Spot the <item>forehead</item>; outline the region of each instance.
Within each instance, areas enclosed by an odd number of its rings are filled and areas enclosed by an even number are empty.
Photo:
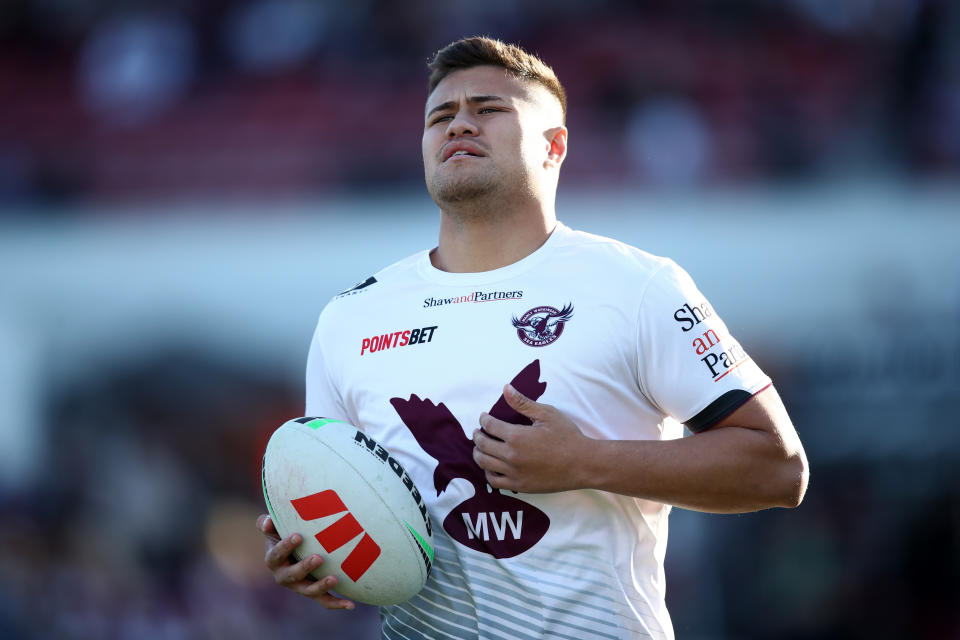
[[[458,102],[464,97],[484,95],[495,95],[507,100],[516,99],[534,103],[536,88],[530,83],[514,76],[504,69],[499,67],[486,65],[455,71],[446,76],[435,88],[426,101],[425,110],[428,111],[437,105],[447,102]]]

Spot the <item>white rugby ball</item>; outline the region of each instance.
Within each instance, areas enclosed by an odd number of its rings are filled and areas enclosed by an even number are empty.
[[[279,427],[270,438],[263,458],[262,481],[265,502],[281,538],[298,532],[304,540],[293,553],[298,560],[317,553],[324,558],[323,564],[311,573],[319,579],[331,574],[338,576],[338,584],[333,590],[347,598],[368,604],[389,605],[409,599],[423,588],[431,569],[434,556],[431,522],[420,492],[399,462],[381,445],[354,426],[338,420],[306,417],[288,421]]]

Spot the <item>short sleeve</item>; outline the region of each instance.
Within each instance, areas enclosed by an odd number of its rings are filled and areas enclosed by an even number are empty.
[[[697,288],[690,276],[672,261],[667,261],[649,281],[640,304],[638,319],[638,382],[643,393],[665,414],[683,423],[693,432],[703,431],[717,423],[755,394],[770,384],[770,380],[731,334],[708,300]]]
[[[328,361],[325,353],[324,340],[322,327],[323,315],[313,335],[308,353],[306,371],[305,416],[332,418],[350,422],[338,391],[332,381],[331,368],[334,364]]]

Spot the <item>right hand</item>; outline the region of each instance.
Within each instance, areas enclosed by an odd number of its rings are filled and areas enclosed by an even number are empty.
[[[261,514],[257,521],[257,526],[265,538],[265,564],[278,584],[318,602],[327,609],[339,609],[352,610],[356,607],[353,602],[329,594],[330,589],[334,588],[337,583],[337,577],[333,575],[327,576],[320,581],[310,576],[310,571],[320,566],[323,562],[322,556],[313,554],[294,564],[291,554],[302,541],[302,537],[296,533],[281,539],[269,515]]]

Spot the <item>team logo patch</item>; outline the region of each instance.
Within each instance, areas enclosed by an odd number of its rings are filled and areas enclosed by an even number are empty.
[[[518,319],[512,316],[512,324],[517,330],[518,338],[525,344],[536,347],[546,346],[557,340],[563,332],[564,326],[573,316],[573,303],[569,303],[560,310],[550,306],[537,306],[525,313]]]

